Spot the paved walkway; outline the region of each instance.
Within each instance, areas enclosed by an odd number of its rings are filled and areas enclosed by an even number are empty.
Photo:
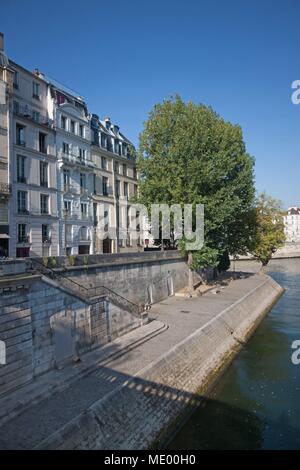
[[[62,370],[46,374],[35,381],[35,387],[38,392],[31,405],[19,414],[4,422],[0,428],[0,449],[29,449],[35,447],[40,442],[87,408],[94,402],[112,391],[131,376],[136,375],[148,365],[157,360],[172,347],[209,321],[220,312],[265,281],[265,276],[249,274],[242,279],[238,279],[221,288],[220,292],[216,294],[212,291],[199,298],[186,299],[175,297],[171,297],[153,306],[150,312],[151,323],[120,338],[106,348],[106,353],[101,350],[95,351],[84,356],[84,362],[80,365],[81,371],[74,373],[75,366],[69,366]],[[5,406],[13,409],[12,399],[15,405],[25,396],[29,397],[33,390],[31,384],[5,399],[0,400],[0,410]],[[47,392],[51,395],[41,400]],[[56,384],[56,392],[53,393],[53,388]]]

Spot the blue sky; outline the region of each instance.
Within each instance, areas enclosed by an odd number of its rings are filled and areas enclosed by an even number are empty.
[[[112,0],[87,0],[83,1],[53,0],[49,3],[35,0],[0,0],[0,30],[4,32],[8,56],[30,70],[37,67],[43,72],[76,90],[86,98],[90,111],[103,116],[107,114],[136,145],[146,115],[154,104],[176,93],[180,94],[183,99],[210,105],[227,120],[242,125],[248,152],[256,158],[256,184],[258,192],[264,190],[288,205],[300,204],[300,107],[291,103],[291,82],[300,78],[300,0],[215,0],[171,0]]]

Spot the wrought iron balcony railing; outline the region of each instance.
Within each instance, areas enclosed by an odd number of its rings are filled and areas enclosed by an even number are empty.
[[[19,236],[18,239],[18,243],[29,243],[29,236]]]
[[[17,115],[30,120],[38,124],[52,128],[54,125],[54,121],[47,116],[43,115],[42,115],[34,110],[30,110],[28,106],[26,105],[24,106],[20,105],[14,109],[14,113]]]
[[[8,195],[11,193],[11,185],[7,183],[0,182],[0,193]]]

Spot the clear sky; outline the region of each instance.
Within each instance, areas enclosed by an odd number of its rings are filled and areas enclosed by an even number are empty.
[[[11,59],[31,70],[37,67],[43,72],[76,90],[86,98],[90,111],[103,117],[107,114],[136,145],[146,115],[154,104],[176,93],[180,94],[183,99],[210,105],[227,120],[242,125],[248,152],[256,157],[256,185],[258,191],[266,190],[269,194],[282,200],[286,206],[300,203],[300,107],[291,103],[291,83],[300,78],[300,0],[294,0],[122,0],[53,0],[46,2],[35,0],[0,0],[0,29],[5,35],[6,51]]]

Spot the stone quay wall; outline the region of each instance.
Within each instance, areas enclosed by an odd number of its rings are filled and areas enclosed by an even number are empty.
[[[196,331],[182,341],[154,362],[134,376],[129,376],[127,381],[109,394],[95,402],[86,410],[38,445],[38,449],[144,449],[152,446],[157,447],[164,438],[163,430],[171,427],[178,416],[186,411],[187,405],[196,406],[199,400],[195,394],[199,391],[203,394],[222,369],[236,354],[267,312],[280,296],[284,290],[273,280],[269,276],[261,275],[261,283]]]
[[[76,256],[76,265],[70,265],[70,260],[66,257],[56,257],[52,267],[56,273],[61,273],[81,285],[87,288],[92,288],[96,286],[104,286],[109,288],[133,302],[139,304],[155,303],[166,298],[187,285],[188,281],[188,270],[185,258],[177,251],[167,251],[163,252],[152,252],[82,256]],[[48,264],[51,268],[51,259]],[[197,273],[194,280],[198,279]],[[44,262],[40,258],[38,262]]]

